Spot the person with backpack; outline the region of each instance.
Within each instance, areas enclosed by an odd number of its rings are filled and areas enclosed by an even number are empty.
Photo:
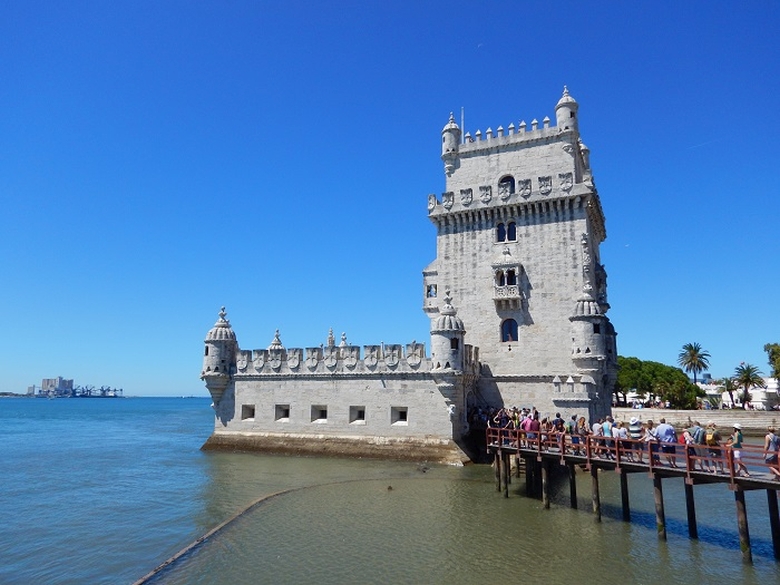
[[[767,435],[765,437],[764,452],[763,454],[767,465],[770,471],[774,475],[773,479],[780,480],[780,464],[778,460],[778,453],[780,450],[780,438],[776,434],[776,430],[773,426],[769,426]]]
[[[693,470],[699,469],[705,471],[706,451],[704,445],[705,433],[704,428],[700,425],[699,421],[694,421],[692,426],[688,430],[691,437],[691,446],[689,449],[689,453],[693,458]]]
[[[714,421],[708,421],[705,433],[705,443],[707,447],[708,457],[705,461],[708,470],[715,474],[718,470],[723,473],[724,469],[723,466],[722,449],[720,445],[722,438]]]

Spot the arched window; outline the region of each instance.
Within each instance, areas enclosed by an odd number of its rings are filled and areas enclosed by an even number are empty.
[[[499,195],[507,196],[511,194],[515,193],[515,181],[513,177],[508,175],[499,180]]]
[[[506,240],[506,229],[504,224],[500,222],[497,226],[496,235],[496,241],[498,242],[502,242]]]
[[[501,341],[506,342],[517,341],[518,337],[518,327],[517,322],[513,319],[506,319],[501,326]]]
[[[500,287],[502,287],[506,284],[504,272],[501,270],[497,270],[496,273],[496,285]]]
[[[507,271],[506,276],[506,284],[509,285],[516,285],[517,283],[517,278],[516,273],[514,269],[511,269]]]
[[[507,238],[505,238],[509,241],[516,241],[517,237],[516,232],[516,226],[515,222],[510,222],[507,227]]]

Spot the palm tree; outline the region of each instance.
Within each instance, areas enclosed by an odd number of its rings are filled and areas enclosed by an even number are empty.
[[[703,350],[699,343],[688,343],[683,346],[681,351],[678,356],[678,364],[687,372],[692,372],[694,377],[694,384],[697,384],[697,374],[709,368],[709,360],[710,356],[709,352]]]
[[[749,390],[754,387],[763,388],[767,388],[762,375],[756,366],[742,362],[735,370],[734,379],[735,385],[743,390],[743,397],[747,400],[742,402],[745,409],[746,402],[750,397]]]
[[[735,382],[732,378],[724,378],[720,381],[720,385],[718,389],[722,392],[724,391],[727,392],[730,398],[730,409],[735,405],[734,395],[734,391],[738,388]]]

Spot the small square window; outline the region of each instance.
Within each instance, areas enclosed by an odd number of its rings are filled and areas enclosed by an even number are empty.
[[[328,416],[328,410],[326,405],[312,405],[311,410],[311,421],[315,423],[326,423]]]
[[[391,407],[391,424],[393,425],[404,426],[408,425],[408,407]]]
[[[275,407],[275,422],[289,422],[290,414],[290,404],[277,404]]]
[[[355,424],[360,425],[366,423],[365,406],[350,406],[349,416],[349,420],[350,424]]]
[[[255,405],[242,405],[241,410],[241,420],[248,420],[253,421],[255,417]]]

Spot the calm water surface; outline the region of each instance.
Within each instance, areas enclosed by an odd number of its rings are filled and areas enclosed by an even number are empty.
[[[623,583],[780,583],[780,567],[773,559],[764,491],[746,494],[755,563],[744,567],[739,550],[733,495],[723,486],[696,487],[700,541],[688,540],[682,481],[664,481],[669,540],[663,544],[656,539],[651,482],[641,474],[630,476],[633,523],[620,522],[618,476],[606,473],[601,480],[604,520],[597,524],[589,512],[589,475],[578,477],[579,511],[568,509],[568,486],[561,485],[550,510],[542,510],[540,502],[515,495],[507,500],[495,491],[490,467],[455,468],[377,461],[273,457],[238,453],[204,453],[198,450],[211,431],[213,418],[208,399],[0,399],[0,431],[3,484],[0,494],[0,584],[53,584],[132,583],[179,550],[261,496],[284,492],[267,500],[153,580],[161,584],[262,583],[426,583],[469,584],[497,580],[553,583],[602,583],[606,574]],[[522,481],[511,486],[520,492]]]

